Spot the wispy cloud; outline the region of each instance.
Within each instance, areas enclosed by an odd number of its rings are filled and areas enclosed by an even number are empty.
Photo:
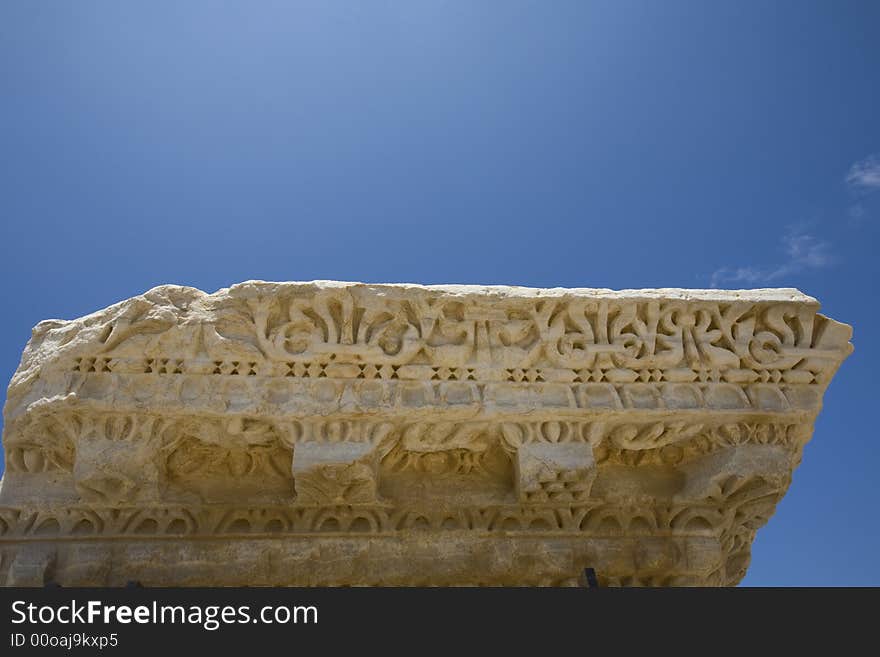
[[[850,169],[846,177],[846,182],[852,189],[865,192],[871,192],[880,190],[880,155],[875,154],[853,164]]]
[[[792,228],[782,239],[782,245],[787,259],[779,264],[767,266],[753,266],[727,267],[716,270],[711,277],[711,287],[716,288],[723,284],[744,284],[751,285],[771,283],[785,277],[805,271],[825,268],[833,262],[830,244],[796,228]]]

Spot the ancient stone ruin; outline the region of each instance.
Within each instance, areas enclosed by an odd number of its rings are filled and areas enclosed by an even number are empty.
[[[6,467],[0,491],[0,582],[10,585],[254,585],[575,585],[586,568],[594,569],[600,585],[734,585],[745,575],[753,539],[785,493],[812,430],[827,384],[850,351],[851,328],[818,314],[818,302],[792,289],[738,291],[545,289],[501,287],[246,282],[210,295],[189,287],[163,286],[74,321],[47,320],[37,325],[7,392],[3,440]]]

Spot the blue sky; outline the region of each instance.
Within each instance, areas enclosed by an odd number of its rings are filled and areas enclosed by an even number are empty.
[[[245,279],[504,284],[600,287],[797,287],[822,301],[824,313],[853,325],[856,349],[828,390],[815,434],[788,495],[756,542],[746,585],[880,584],[877,475],[880,455],[873,409],[877,399],[878,318],[876,249],[880,230],[880,3],[854,0],[818,2],[537,1],[217,2],[71,3],[9,0],[0,4],[0,303],[0,378],[9,381],[34,324],[45,318],[74,318],[167,282],[214,290]]]

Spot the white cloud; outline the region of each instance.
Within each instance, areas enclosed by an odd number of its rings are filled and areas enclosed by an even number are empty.
[[[880,190],[880,156],[876,155],[872,155],[852,165],[846,177],[846,181],[850,187],[858,190],[870,192]]]
[[[830,244],[798,229],[792,229],[782,238],[782,245],[787,257],[786,261],[779,264],[768,266],[754,266],[728,267],[716,270],[711,277],[710,287],[716,288],[723,284],[745,284],[750,285],[771,283],[785,277],[809,270],[821,269],[834,262],[830,250]]]

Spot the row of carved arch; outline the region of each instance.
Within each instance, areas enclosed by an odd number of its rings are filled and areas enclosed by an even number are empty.
[[[546,532],[582,532],[595,536],[667,535],[690,535],[713,536],[752,528],[758,520],[729,508],[690,506],[629,509],[599,505],[568,508],[493,507],[452,511],[440,511],[433,509],[395,509],[362,507],[292,508],[285,507],[216,509],[175,507],[115,509],[73,508],[34,511],[14,508],[0,508],[0,537],[6,538],[142,536],[202,536],[247,534],[262,535],[309,533],[382,534],[413,530],[541,533]]]

